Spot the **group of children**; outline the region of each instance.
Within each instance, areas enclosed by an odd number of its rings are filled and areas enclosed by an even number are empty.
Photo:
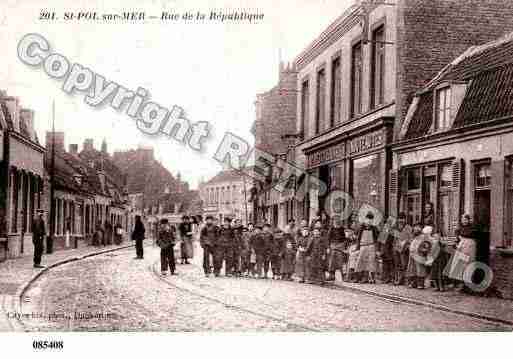
[[[381,282],[388,284],[405,285],[415,288],[424,289],[426,280],[429,277],[435,288],[441,291],[445,290],[444,270],[447,265],[449,258],[439,235],[433,233],[433,227],[428,224],[416,223],[413,227],[407,224],[405,213],[400,213],[394,224],[386,223],[380,230],[374,224],[374,215],[370,211],[362,220],[352,217],[347,227],[343,227],[340,219],[334,218],[331,224],[318,217],[309,225],[306,221],[301,221],[300,226],[296,227],[294,220],[290,220],[284,231],[273,231],[271,224],[258,225],[248,224],[247,228],[242,226],[241,221],[225,218],[222,225],[218,226],[212,217],[208,217],[200,232],[200,243],[203,249],[203,268],[206,276],[213,274],[220,277],[223,266],[225,276],[264,278],[270,278],[291,281],[296,278],[300,281],[320,284],[335,280],[336,271],[340,272],[341,280],[356,283],[376,283],[376,275],[380,273]],[[175,270],[173,250],[167,249],[174,246],[174,232],[166,221],[162,226],[157,243],[161,248],[162,270],[164,274],[170,268],[172,275]]]

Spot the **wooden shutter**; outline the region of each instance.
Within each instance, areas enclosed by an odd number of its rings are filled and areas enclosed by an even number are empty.
[[[463,209],[464,181],[464,161],[458,158],[454,160],[452,168],[452,201],[450,213],[451,217],[450,222],[450,234],[454,235],[460,218],[462,214]]]
[[[399,191],[400,187],[399,180],[400,178],[398,170],[390,170],[389,175],[389,215],[395,217],[398,215],[398,202],[400,194]]]

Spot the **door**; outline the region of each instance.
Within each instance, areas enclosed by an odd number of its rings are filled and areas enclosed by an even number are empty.
[[[490,226],[490,218],[491,196],[491,190],[480,190],[475,192],[474,209],[474,220],[477,225],[485,232],[489,232]]]

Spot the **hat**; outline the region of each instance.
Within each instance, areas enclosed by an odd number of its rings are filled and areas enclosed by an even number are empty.
[[[39,209],[36,210],[36,213],[44,213],[45,212],[44,209],[39,208]]]
[[[168,224],[169,222],[170,221],[166,218],[162,218],[160,221],[160,224]]]

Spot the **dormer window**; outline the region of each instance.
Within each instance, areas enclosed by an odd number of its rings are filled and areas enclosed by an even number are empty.
[[[435,131],[444,130],[448,129],[451,125],[451,87],[447,86],[436,90],[435,115]]]

